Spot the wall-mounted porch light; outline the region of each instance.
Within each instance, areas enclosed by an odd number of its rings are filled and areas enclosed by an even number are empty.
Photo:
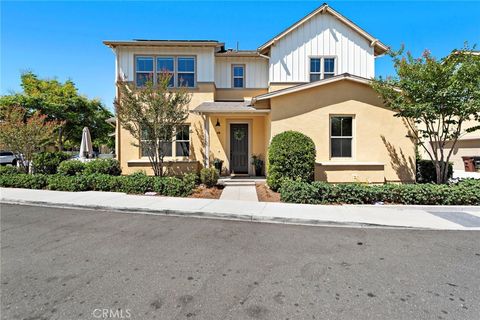
[[[218,117],[215,125],[215,126],[218,130],[219,129],[221,125],[220,124]]]

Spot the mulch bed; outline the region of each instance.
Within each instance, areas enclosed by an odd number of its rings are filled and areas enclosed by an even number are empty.
[[[265,183],[256,183],[256,189],[258,200],[261,202],[280,202],[280,194],[276,192],[273,191],[267,187]]]
[[[190,198],[194,198],[215,199],[219,199],[224,188],[220,186],[216,186],[212,188],[208,188],[203,185],[198,186],[189,197]]]

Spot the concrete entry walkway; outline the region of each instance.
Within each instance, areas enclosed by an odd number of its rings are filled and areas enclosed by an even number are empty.
[[[255,184],[258,181],[264,181],[264,179],[253,178],[249,177],[228,177],[228,178],[219,179],[219,183],[223,184],[225,187],[222,192],[220,199],[223,200],[238,200],[247,201],[258,202]]]

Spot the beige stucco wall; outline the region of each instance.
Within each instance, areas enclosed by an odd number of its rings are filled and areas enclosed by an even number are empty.
[[[367,85],[345,80],[277,97],[271,99],[271,129],[270,138],[281,132],[289,130],[299,131],[312,138],[316,146],[317,154],[316,179],[332,182],[365,182],[372,183],[395,182],[414,182],[415,164],[415,155],[414,144],[407,136],[409,132],[402,120],[393,116],[394,112],[384,107],[374,91]],[[331,115],[352,115],[354,120],[353,156],[349,159],[330,159],[330,119]],[[332,166],[336,162],[345,165]],[[320,165],[322,163],[330,165]]]
[[[217,88],[215,94],[215,100],[251,100],[251,98],[261,94],[267,93],[269,89],[261,89],[263,88],[255,89],[225,89]]]
[[[203,120],[201,116],[191,113],[186,121],[190,126],[190,155],[189,159],[173,157],[166,157],[167,164],[166,168],[173,174],[180,174],[194,170],[197,171],[204,158],[203,127]],[[141,158],[139,148],[133,145],[134,140],[130,133],[117,124],[117,138],[119,143],[117,146],[117,156],[121,165],[123,174],[129,174],[141,170],[146,171],[148,175],[153,173],[147,158]],[[213,101],[215,88],[213,83],[198,83],[197,88],[191,89],[192,98],[188,108],[192,110],[204,101]]]

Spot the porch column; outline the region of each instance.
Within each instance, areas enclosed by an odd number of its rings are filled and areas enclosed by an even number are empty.
[[[210,164],[209,163],[210,142],[209,135],[209,116],[207,113],[204,118],[204,123],[205,141],[205,159],[204,164],[205,162],[205,167],[208,168]]]

